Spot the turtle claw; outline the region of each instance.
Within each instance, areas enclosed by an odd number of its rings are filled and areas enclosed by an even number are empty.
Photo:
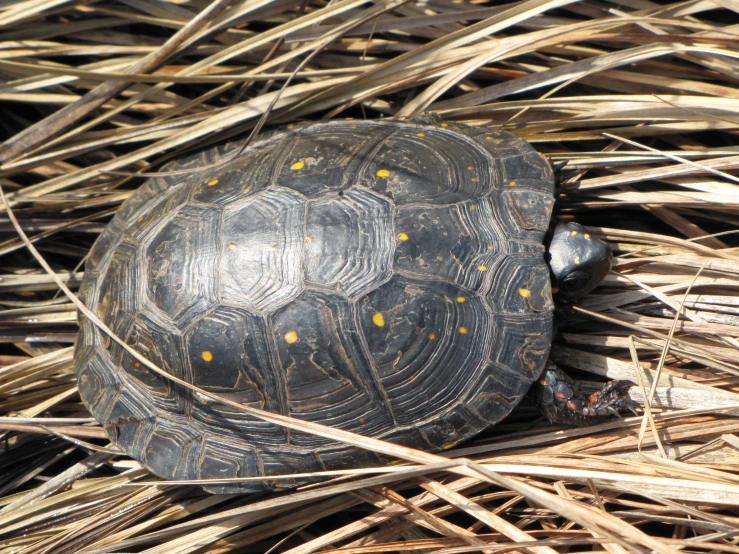
[[[542,375],[533,388],[533,392],[536,401],[544,415],[553,423],[561,423],[570,425],[581,426],[589,424],[610,416],[622,417],[620,412],[629,411],[637,415],[634,402],[630,397],[628,391],[635,384],[630,381],[620,380],[613,380],[605,383],[600,390],[588,395],[579,390],[575,382],[555,365],[549,361]]]

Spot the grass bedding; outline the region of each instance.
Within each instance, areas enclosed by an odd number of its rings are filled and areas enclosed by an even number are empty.
[[[0,219],[0,256],[0,553],[331,553],[596,552],[739,552],[739,71],[739,4],[731,0],[656,2],[649,0],[529,0],[510,3],[438,0],[213,0],[0,0],[0,181],[6,204]],[[562,192],[555,207],[556,218],[586,223],[590,232],[608,240],[615,252],[614,270],[556,338],[552,356],[589,387],[606,378],[631,379],[639,385],[632,396],[646,407],[643,414],[576,430],[551,426],[525,401],[502,424],[439,457],[329,429],[313,430],[398,457],[400,464],[331,474],[326,482],[280,493],[246,496],[208,496],[196,484],[164,483],[117,450],[80,402],[71,365],[77,310],[74,300],[88,250],[116,209],[148,175],[181,153],[259,129],[302,119],[408,117],[432,111],[446,119],[507,130],[529,141],[559,168]]]

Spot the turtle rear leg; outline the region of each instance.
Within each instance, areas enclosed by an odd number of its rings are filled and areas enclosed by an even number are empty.
[[[578,426],[595,423],[599,420],[611,416],[620,416],[620,412],[630,411],[636,415],[635,402],[629,397],[628,389],[635,384],[625,380],[613,380],[605,383],[601,389],[589,395],[582,392],[572,379],[561,370],[553,362],[548,362],[542,374],[532,387],[531,393],[540,409],[550,422]]]

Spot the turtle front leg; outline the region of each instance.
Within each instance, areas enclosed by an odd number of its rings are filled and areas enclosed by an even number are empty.
[[[589,395],[584,394],[570,377],[561,370],[552,362],[548,362],[541,376],[534,384],[531,392],[540,409],[550,422],[578,426],[582,426],[596,422],[600,419],[610,416],[620,416],[620,412],[629,410],[636,415],[635,402],[629,397],[628,389],[635,384],[625,380],[613,380],[605,383],[601,389]]]

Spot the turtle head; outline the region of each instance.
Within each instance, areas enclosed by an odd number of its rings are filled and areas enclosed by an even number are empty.
[[[565,309],[574,304],[598,285],[605,277],[611,266],[612,254],[608,244],[587,234],[582,226],[576,223],[558,223],[555,228],[548,246],[548,259],[551,272],[553,293],[557,307]]]

